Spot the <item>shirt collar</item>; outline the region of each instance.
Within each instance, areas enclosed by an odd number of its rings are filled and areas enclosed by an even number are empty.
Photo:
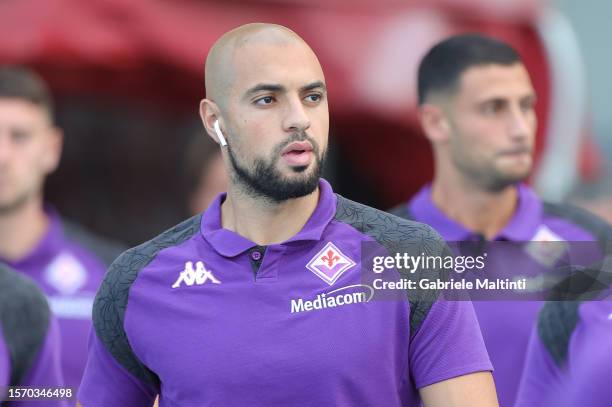
[[[514,215],[498,236],[511,241],[528,241],[534,236],[542,221],[543,211],[541,200],[537,196],[533,190],[524,184],[517,184],[518,196],[518,204]]]
[[[201,226],[201,232],[205,240],[221,255],[227,257],[234,257],[257,245],[248,239],[232,231],[222,228],[221,223],[221,205],[226,198],[226,194],[222,193],[215,199],[204,213],[202,217]],[[316,240],[320,240],[325,229],[335,214],[337,199],[329,183],[325,179],[320,179],[319,184],[319,199],[316,208],[302,229],[295,235],[281,244],[298,241]]]
[[[541,202],[532,189],[523,184],[517,184],[518,202],[516,211],[508,223],[493,240],[527,241],[531,239],[536,232],[541,222],[542,214],[542,206]],[[428,224],[438,231],[447,241],[458,241],[472,239],[477,235],[457,222],[447,217],[434,203],[431,198],[431,185],[425,185],[408,204],[411,213],[416,220]]]
[[[428,224],[441,234],[444,239],[448,241],[456,241],[467,240],[474,234],[459,223],[449,218],[436,206],[431,198],[431,185],[429,184],[421,189],[411,200],[408,204],[411,213],[415,220]]]
[[[17,269],[22,269],[27,268],[27,265],[32,263],[43,264],[50,260],[61,248],[63,243],[63,227],[58,211],[52,206],[46,203],[44,210],[48,220],[47,230],[43,236],[29,253],[22,258],[15,261],[10,261],[0,257],[0,261],[4,262]]]

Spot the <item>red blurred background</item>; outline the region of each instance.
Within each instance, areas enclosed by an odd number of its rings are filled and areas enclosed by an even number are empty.
[[[181,159],[190,139],[203,133],[197,114],[198,101],[204,97],[203,65],[208,50],[220,34],[247,22],[270,22],[285,25],[301,35],[314,49],[322,63],[328,85],[331,120],[332,153],[327,175],[339,194],[384,209],[407,199],[433,175],[430,149],[416,122],[416,68],[419,60],[431,45],[450,34],[477,31],[507,41],[519,51],[531,74],[538,96],[537,112],[539,119],[536,164],[558,143],[548,129],[566,128],[553,111],[559,88],[572,81],[565,76],[560,82],[556,61],[572,58],[571,51],[550,44],[550,20],[556,12],[547,1],[414,1],[372,0],[249,1],[75,0],[5,0],[0,3],[0,63],[26,64],[36,69],[50,84],[57,101],[57,121],[67,134],[62,165],[47,185],[48,198],[63,212],[102,233],[134,244],[152,236],[186,216]],[[569,165],[580,168],[579,177],[595,177],[599,168],[598,156],[584,139],[584,111],[574,108],[576,117],[563,117],[572,129],[570,136],[582,146],[582,154],[569,157]]]

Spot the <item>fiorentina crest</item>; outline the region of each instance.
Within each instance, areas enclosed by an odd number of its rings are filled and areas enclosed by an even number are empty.
[[[306,266],[312,272],[330,285],[333,285],[344,272],[355,265],[356,263],[348,257],[343,254],[333,243],[329,242],[323,247],[323,249],[314,256]]]

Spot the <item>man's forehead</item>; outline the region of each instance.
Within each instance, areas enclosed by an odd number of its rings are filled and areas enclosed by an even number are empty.
[[[274,45],[270,44],[257,44],[236,55],[234,61],[234,82],[243,85],[247,82],[268,82],[291,81],[304,82],[323,81],[323,73],[320,65],[314,53],[306,46],[299,44]]]
[[[227,40],[224,35],[219,41],[222,46],[224,41],[236,50],[245,47],[252,46],[258,44],[273,44],[280,45],[294,43],[304,43],[303,39],[286,27],[272,24],[249,24],[230,31],[227,35]]]
[[[49,115],[47,111],[42,107],[25,99],[14,97],[0,97],[0,116],[9,118],[15,121],[18,120],[22,121],[26,120],[30,121],[35,120],[47,120]]]
[[[491,64],[474,66],[469,68],[461,75],[458,88],[459,93],[469,94],[498,93],[533,93],[533,87],[528,72],[522,63],[516,63],[511,65]]]
[[[239,83],[244,87],[244,82],[263,81],[277,81],[289,72],[293,72],[293,77],[309,72],[312,80],[322,80],[322,70],[314,53],[306,43],[296,34],[285,27],[267,24],[250,24],[231,31],[223,36],[213,47],[207,59],[206,68],[206,84],[207,92],[227,94],[228,88],[232,88]]]

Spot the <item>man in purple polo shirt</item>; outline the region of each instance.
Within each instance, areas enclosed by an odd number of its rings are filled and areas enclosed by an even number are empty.
[[[389,215],[337,196],[320,174],[326,152],[329,123],[326,87],[323,73],[314,53],[301,38],[285,27],[267,24],[249,24],[228,32],[212,47],[205,64],[206,97],[199,108],[206,131],[219,143],[230,182],[227,194],[220,194],[203,214],[188,220],[152,240],[124,253],[111,267],[94,301],[94,331],[91,337],[88,363],[78,397],[84,407],[113,405],[148,406],[159,393],[162,406],[416,406],[422,400],[425,406],[497,406],[488,360],[470,302],[418,301],[400,291],[401,300],[372,300],[360,276],[362,244],[377,242],[384,246],[400,240],[437,254],[444,243],[429,227]]]
[[[560,241],[605,241],[605,235],[610,233],[608,225],[588,213],[569,206],[543,203],[529,187],[522,183],[531,170],[536,124],[534,91],[527,71],[518,54],[505,43],[475,34],[467,34],[451,37],[435,45],[421,61],[418,72],[418,92],[421,125],[432,146],[435,160],[435,173],[433,182],[422,189],[408,202],[392,210],[394,214],[431,225],[447,242],[480,241],[537,242]],[[529,335],[541,303],[536,301],[476,301],[474,306],[495,371],[494,376],[501,407],[513,406],[518,387]],[[544,243],[525,244],[524,258],[510,257],[504,262],[515,276],[541,262],[536,252],[546,248]],[[574,251],[600,253],[599,247],[572,247]]]
[[[1,67],[0,72],[0,261],[35,280],[47,296],[53,313],[57,316],[60,328],[62,349],[62,367],[67,385],[77,387],[80,382],[87,358],[87,339],[91,324],[91,309],[94,297],[107,267],[120,252],[117,247],[84,231],[77,226],[63,221],[52,207],[43,205],[42,191],[45,177],[56,169],[60,158],[62,139],[61,131],[54,126],[52,120],[53,112],[51,96],[44,82],[32,72],[23,68]]]
[[[63,387],[64,383],[60,366],[60,358],[59,335],[57,322],[53,317],[43,294],[33,281],[0,264],[0,402],[11,395],[2,388],[6,386],[29,387],[41,389],[45,387]],[[63,400],[48,400],[40,399],[36,404],[43,406],[68,406],[67,402]]]
[[[612,399],[612,387],[609,382],[612,375],[612,275],[609,264],[604,263],[595,268],[572,274],[566,286],[580,289],[570,297],[574,301],[548,301],[539,314],[538,322],[531,335],[527,357],[515,407],[543,406],[548,407],[600,407],[609,406]]]

